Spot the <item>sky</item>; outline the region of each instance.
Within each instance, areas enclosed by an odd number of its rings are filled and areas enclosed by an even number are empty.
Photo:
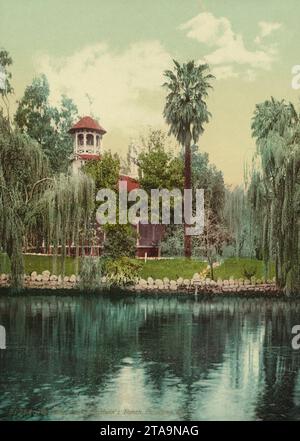
[[[162,86],[164,70],[172,66],[172,58],[184,63],[192,59],[200,63],[207,62],[215,78],[207,101],[212,117],[199,141],[199,149],[209,154],[210,161],[223,171],[225,182],[229,185],[242,184],[245,161],[249,161],[255,150],[255,145],[251,135],[251,119],[256,104],[272,96],[289,100],[297,104],[299,93],[292,88],[292,67],[300,64],[300,29],[299,24],[300,4],[298,0],[154,0],[0,0],[0,47],[7,49],[14,60],[12,71],[15,94],[11,103],[12,109],[34,76],[45,73],[50,83],[51,102],[57,104],[62,92],[73,98],[81,115],[92,114],[98,117],[101,125],[108,131],[103,140],[103,147],[124,155],[130,142],[135,142],[152,127],[167,130],[162,114],[166,92]]]

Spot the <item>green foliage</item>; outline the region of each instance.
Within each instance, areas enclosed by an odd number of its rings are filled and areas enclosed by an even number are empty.
[[[247,264],[243,265],[243,276],[248,279],[250,280],[251,278],[252,277],[256,275],[258,270],[256,261],[255,263]]]
[[[104,248],[104,255],[112,258],[117,259],[123,257],[134,257],[135,253],[137,234],[135,229],[129,224],[119,224],[111,225],[113,224],[108,224],[104,226],[105,235]]]
[[[45,192],[42,202],[46,208],[44,220],[47,228],[46,235],[48,242],[54,245],[55,254],[57,254],[58,247],[61,246],[61,259],[62,273],[64,274],[65,269],[66,245],[73,242],[76,246],[76,254],[79,255],[79,250],[80,242],[83,246],[87,237],[91,223],[91,218],[94,207],[94,184],[90,177],[80,173],[79,175],[60,175],[54,179],[50,188]]]
[[[165,234],[161,243],[161,252],[162,256],[174,257],[175,256],[183,256],[183,251],[184,231],[182,225],[171,225],[167,227]]]
[[[220,222],[223,216],[223,210],[225,199],[225,186],[222,172],[209,162],[209,157],[207,153],[203,153],[199,151],[199,147],[197,145],[193,145],[191,149],[192,175],[192,187],[195,195],[195,189],[204,189],[205,197],[205,208],[210,209]]]
[[[80,276],[80,281],[79,286],[81,290],[94,290],[102,286],[102,281],[101,279],[103,271],[103,259],[96,257],[90,256],[86,256],[81,259],[80,266],[80,270],[79,274]]]
[[[248,195],[253,214],[253,221],[257,223],[260,233],[259,237],[267,278],[271,260],[275,262],[277,284],[289,294],[299,292],[300,286],[300,245],[299,241],[300,227],[299,195],[300,189],[300,118],[292,103],[273,99],[257,105],[252,122],[252,134],[256,138],[258,165],[254,164],[248,187]]]
[[[151,189],[160,189],[164,188],[170,190],[174,188],[183,188],[183,165],[181,159],[173,156],[170,151],[167,151],[166,140],[165,134],[159,130],[152,130],[146,140],[144,138],[144,148],[138,156],[139,176],[139,180],[142,188],[146,190],[150,194]]]
[[[234,246],[234,253],[237,258],[242,257],[254,257],[259,256],[259,249],[257,246],[257,229],[252,220],[251,206],[244,189],[240,187],[237,187],[232,190],[226,189],[225,197],[224,218],[226,224],[233,238]]]
[[[167,80],[163,85],[168,91],[164,112],[165,119],[170,128],[170,133],[174,135],[181,145],[185,145],[187,140],[187,136],[190,136],[196,144],[204,130],[204,123],[208,122],[210,117],[205,100],[208,95],[208,89],[211,88],[210,81],[215,77],[208,73],[209,68],[207,64],[196,65],[194,61],[190,61],[181,65],[174,59],[174,71],[168,70],[164,73]]]
[[[139,261],[131,259],[127,257],[123,257],[113,260],[107,260],[105,264],[105,273],[106,279],[109,285],[123,286],[127,286],[133,284],[137,279],[140,273],[142,265]]]
[[[69,157],[73,149],[73,142],[68,130],[72,125],[77,116],[77,108],[72,100],[63,95],[61,101],[59,108],[54,107],[50,105],[49,100],[50,90],[48,81],[45,75],[42,75],[33,79],[32,84],[26,87],[24,94],[18,104],[17,110],[15,114],[15,123],[23,133],[25,133],[38,142],[49,159],[50,165],[53,172],[66,171],[69,163]]]
[[[200,136],[204,130],[204,124],[208,123],[210,115],[207,109],[206,100],[208,93],[208,89],[211,87],[210,82],[214,77],[208,73],[208,64],[196,65],[194,61],[181,64],[174,60],[174,71],[168,70],[164,73],[167,80],[164,85],[168,92],[163,114],[167,124],[169,125],[169,133],[174,135],[181,145],[185,147],[184,158],[184,188],[192,188],[191,155],[191,141],[198,142]],[[185,256],[190,258],[192,253],[191,245],[193,244],[190,236],[185,235],[184,242]]]
[[[97,191],[103,188],[107,188],[115,190],[117,187],[119,177],[120,169],[120,157],[116,154],[112,154],[109,150],[101,156],[101,161],[97,160],[88,161],[84,166],[83,171],[93,179],[95,183],[95,187]]]
[[[34,216],[35,210],[38,205],[39,198],[48,183],[47,178],[47,162],[39,146],[32,140],[16,131],[12,130],[7,119],[0,114],[0,225],[0,246],[5,253],[9,256],[11,268],[13,286],[18,287],[22,286],[22,279],[24,272],[24,266],[22,252],[23,238],[27,236],[30,232],[30,221]]]
[[[4,87],[3,88],[1,84],[0,86],[0,95],[3,103],[6,109],[7,117],[9,120],[9,101],[8,97],[14,92],[11,82],[12,75],[9,69],[13,62],[13,61],[9,54],[6,50],[2,49],[0,49],[0,72],[3,76]]]

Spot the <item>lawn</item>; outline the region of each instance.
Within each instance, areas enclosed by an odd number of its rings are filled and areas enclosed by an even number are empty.
[[[258,260],[254,259],[244,258],[236,259],[238,258],[228,258],[218,267],[214,271],[214,278],[217,279],[219,278],[223,280],[231,277],[235,279],[244,278],[242,279],[249,278],[250,274],[254,272],[254,277],[257,279],[264,279],[264,268],[263,261]],[[273,278],[275,274],[274,265],[271,265],[271,271],[270,278]]]
[[[162,279],[163,277],[167,277],[171,280],[175,280],[180,277],[188,279],[192,277],[193,274],[201,272],[207,265],[206,263],[199,260],[189,260],[182,258],[173,258],[175,259],[161,260],[149,260],[145,263],[143,263],[141,274],[141,277],[145,279],[148,277],[151,277],[155,279]]]
[[[189,260],[182,258],[169,259],[141,261],[142,265],[140,276],[145,279],[149,277],[156,279],[161,279],[164,277],[175,280],[180,277],[185,278],[192,278],[193,274],[201,272],[207,265],[207,263],[196,259]],[[215,279],[228,279],[232,277],[235,279],[246,278],[245,271],[255,271],[255,278],[263,279],[263,262],[253,259],[240,259],[230,258],[225,260],[223,264],[219,267],[215,268],[214,273]],[[40,274],[45,270],[49,270],[51,273],[60,274],[60,259],[56,258],[56,263],[52,256],[32,255],[25,255],[24,257],[26,274],[30,274],[34,271]],[[65,275],[77,274],[78,263],[75,258],[67,257],[65,265]],[[8,259],[4,254],[0,254],[0,273],[10,273],[10,268]],[[271,269],[271,277],[275,276],[273,266]]]
[[[54,274],[60,274],[60,260],[59,256],[56,260],[56,268],[55,265],[55,260],[52,256],[32,255],[24,255],[25,269],[26,274],[31,274],[34,270],[40,275],[44,270],[48,270]],[[65,263],[65,274],[68,275],[76,274],[76,259],[71,257],[67,257]],[[0,273],[10,273],[10,267],[8,258],[4,254],[0,254]]]

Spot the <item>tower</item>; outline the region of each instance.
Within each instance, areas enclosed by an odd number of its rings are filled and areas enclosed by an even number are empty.
[[[69,131],[73,136],[74,142],[74,147],[73,154],[71,158],[73,171],[77,173],[80,168],[89,160],[96,159],[100,159],[101,151],[101,143],[103,135],[106,133],[106,130],[99,125],[99,123],[89,116],[85,116],[78,121]]]

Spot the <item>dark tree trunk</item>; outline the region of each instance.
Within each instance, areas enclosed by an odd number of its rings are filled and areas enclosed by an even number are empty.
[[[190,189],[192,188],[191,177],[191,139],[190,130],[186,138],[185,149],[184,177],[184,189]],[[191,258],[192,250],[192,238],[191,236],[186,234],[186,229],[187,229],[189,225],[185,223],[184,230],[184,254],[186,258]]]

